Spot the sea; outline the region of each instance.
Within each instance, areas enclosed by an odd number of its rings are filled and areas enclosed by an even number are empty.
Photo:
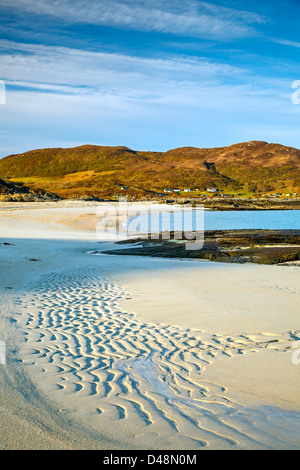
[[[222,230],[253,229],[257,229],[280,230],[284,229],[295,230],[300,230],[300,210],[263,210],[223,211],[195,209],[185,209],[183,205],[183,209],[177,209],[172,212],[151,212],[142,214],[138,216],[129,218],[127,225],[128,231],[134,233],[156,233],[166,231],[175,231]]]

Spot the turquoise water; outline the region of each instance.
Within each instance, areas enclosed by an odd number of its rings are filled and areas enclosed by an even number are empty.
[[[300,229],[300,210],[257,210],[253,211],[217,211],[205,211],[204,218],[205,230],[240,229]]]
[[[165,230],[171,231],[176,230],[190,231],[203,230],[203,218],[204,220],[204,230],[249,229],[268,229],[272,230],[279,229],[300,229],[300,210],[264,210],[242,211],[215,211],[205,210],[203,216],[203,212],[198,210],[184,211],[184,217],[182,212],[173,212],[171,215],[167,213],[157,214],[159,213],[153,213],[149,215],[142,215],[138,218],[133,218],[129,224],[128,228],[135,231],[156,233]]]

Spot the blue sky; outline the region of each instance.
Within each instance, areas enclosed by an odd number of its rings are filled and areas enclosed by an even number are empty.
[[[300,78],[299,56],[300,50],[300,0],[201,1],[197,0],[37,0],[0,0],[0,78],[6,85],[6,104],[0,104],[0,157],[37,148],[52,147],[72,147],[83,144],[124,145],[134,149],[163,151],[182,146],[215,147],[251,140],[264,140],[300,148],[300,105],[292,102],[292,83]]]

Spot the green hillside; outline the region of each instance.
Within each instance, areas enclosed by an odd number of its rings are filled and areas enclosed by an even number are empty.
[[[21,154],[8,156],[0,160],[0,178],[7,181],[22,183],[33,190],[40,189],[54,193],[64,198],[79,197],[111,197],[121,194],[126,194],[131,197],[150,197],[163,193],[165,188],[179,188],[184,195],[184,189],[191,190],[192,195],[197,195],[212,187],[217,188],[221,193],[258,194],[277,192],[284,193],[300,193],[300,151],[294,148],[263,142],[253,141],[220,148],[202,149],[190,147],[179,148],[165,152],[137,151],[124,147],[109,147],[88,145],[67,149],[59,148],[34,150]]]

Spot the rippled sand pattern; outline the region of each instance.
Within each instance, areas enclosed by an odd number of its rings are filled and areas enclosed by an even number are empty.
[[[247,448],[268,447],[269,438],[274,443],[274,436],[266,431],[253,428],[253,413],[228,399],[224,388],[204,381],[201,373],[207,365],[222,355],[230,356],[249,352],[253,353],[267,347],[281,348],[292,339],[288,335],[275,339],[265,334],[260,336],[221,337],[194,330],[184,330],[177,327],[144,323],[120,307],[127,295],[122,288],[100,274],[100,270],[92,268],[77,273],[66,271],[45,276],[37,287],[33,288],[19,300],[17,322],[25,336],[25,343],[21,351],[25,364],[36,372],[37,383],[47,383],[47,390],[55,401],[63,404],[63,411],[72,412],[79,418],[84,417],[90,419],[91,426],[106,430],[107,434],[136,447],[147,448],[206,448],[212,445],[216,448]],[[266,418],[257,414],[256,422]]]

